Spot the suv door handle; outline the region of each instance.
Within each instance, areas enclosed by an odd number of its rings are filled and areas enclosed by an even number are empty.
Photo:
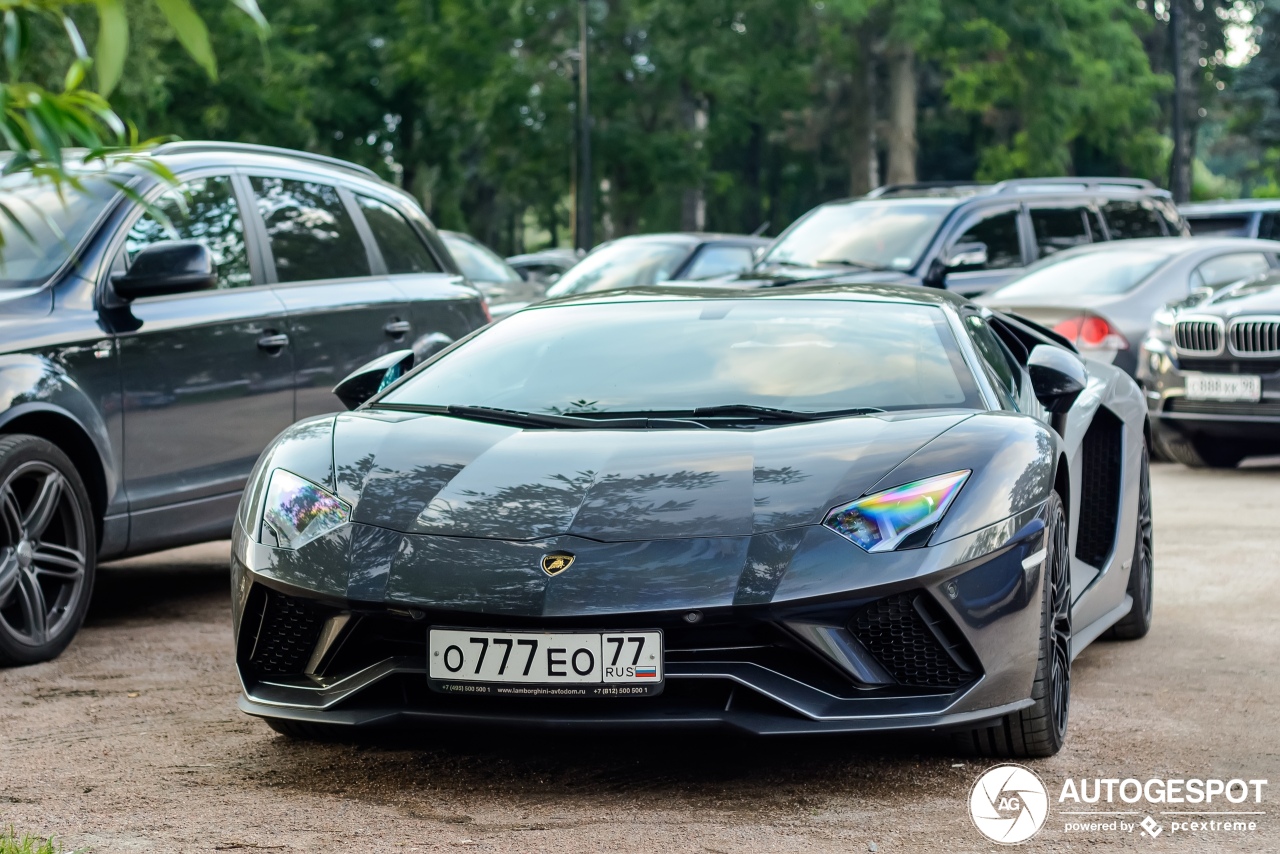
[[[264,335],[258,339],[257,344],[258,348],[267,351],[278,351],[288,345],[289,339],[288,334],[276,333],[273,333]]]
[[[393,320],[385,324],[383,328],[384,332],[389,336],[395,338],[401,337],[408,333],[411,329],[411,325],[409,321],[401,320]]]

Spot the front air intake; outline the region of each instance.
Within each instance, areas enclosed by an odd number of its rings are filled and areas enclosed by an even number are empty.
[[[889,596],[867,604],[857,611],[847,628],[858,639],[894,679],[906,686],[933,688],[955,688],[975,679],[978,674],[972,654],[951,621],[926,594],[917,591]]]
[[[265,675],[303,674],[306,668],[326,619],[332,612],[306,600],[290,596],[258,586],[252,593],[246,607],[243,628],[242,661],[254,674]]]

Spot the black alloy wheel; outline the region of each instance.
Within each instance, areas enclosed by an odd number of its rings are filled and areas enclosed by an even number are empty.
[[[29,664],[52,659],[63,651],[82,624],[92,590],[96,542],[88,495],[72,464],[56,446],[35,436],[13,435],[0,437],[0,666]]]

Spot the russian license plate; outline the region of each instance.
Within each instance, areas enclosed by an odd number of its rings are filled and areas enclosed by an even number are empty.
[[[449,694],[567,697],[651,696],[661,693],[663,685],[663,635],[658,631],[582,632],[550,633],[434,628],[428,630],[429,687]]]
[[[1261,377],[1251,375],[1190,374],[1185,375],[1185,388],[1186,398],[1190,400],[1241,401],[1258,402],[1261,398]]]

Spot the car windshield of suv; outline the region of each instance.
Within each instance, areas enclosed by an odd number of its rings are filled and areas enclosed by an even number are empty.
[[[547,297],[553,297],[631,287],[656,285],[670,279],[690,252],[690,245],[652,240],[623,240],[597,248],[570,270],[548,290]]]
[[[462,273],[471,281],[488,282],[522,282],[520,275],[498,255],[482,245],[456,235],[441,233],[441,237]]]
[[[956,204],[954,199],[914,199],[910,200],[860,201],[825,205],[817,208],[780,239],[760,262],[761,267],[780,264],[812,267],[847,266],[874,269],[907,270],[916,264],[934,236],[943,220]]]
[[[43,283],[58,269],[79,243],[117,192],[117,188],[104,178],[82,178],[82,190],[67,188],[61,198],[50,181],[35,178],[29,173],[17,173],[0,180],[0,203],[8,210],[8,215],[0,215],[0,236],[3,240],[3,250],[0,254],[0,289],[31,287]],[[10,217],[16,218],[25,229],[19,227]]]
[[[611,413],[675,414],[708,407],[749,406],[808,413],[858,409],[982,408],[977,388],[943,310],[933,305],[805,299],[754,300],[692,300],[576,305],[527,310],[492,326],[389,392],[376,403],[427,407],[482,406],[528,413],[572,415]]]
[[[1074,254],[1066,253],[1057,254],[1034,265],[1021,277],[992,294],[989,299],[1040,297],[1066,294],[1081,295],[1113,295],[1130,291],[1162,265],[1182,246],[1163,251],[1154,248],[1132,249],[1111,249]]]

